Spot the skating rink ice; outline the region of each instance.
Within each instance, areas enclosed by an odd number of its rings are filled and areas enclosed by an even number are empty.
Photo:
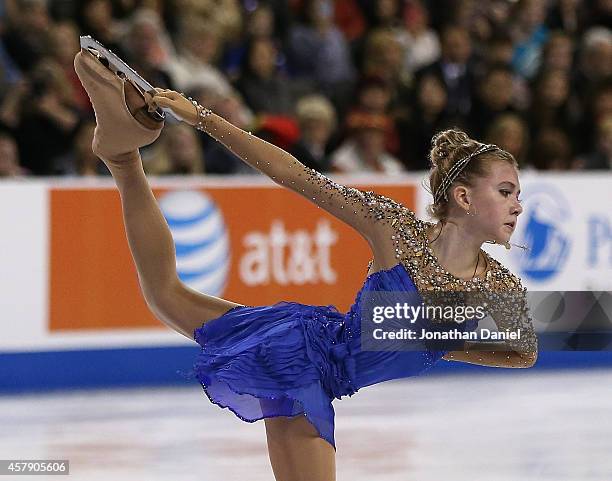
[[[612,480],[612,369],[580,369],[576,370],[508,370],[483,373],[444,373],[385,383],[362,389],[351,398],[335,401],[338,481],[459,481]],[[191,481],[274,480],[267,456],[263,420],[250,424],[238,420],[234,415],[211,404],[198,384],[181,387],[79,391],[39,395],[8,395],[0,397],[0,458],[69,459],[71,480],[153,481],[158,480]],[[59,477],[38,476],[16,479],[63,479]]]

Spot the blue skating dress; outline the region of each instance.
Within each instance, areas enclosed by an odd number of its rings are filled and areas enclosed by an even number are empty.
[[[295,302],[282,301],[272,305],[234,307],[221,316],[205,323],[194,331],[194,338],[201,348],[194,364],[194,373],[211,402],[234,412],[241,419],[248,422],[270,417],[304,415],[317,430],[320,436],[335,448],[333,400],[354,394],[361,388],[385,381],[418,375],[430,368],[447,352],[427,349],[404,351],[361,351],[361,309],[364,293],[370,291],[421,292],[435,288],[454,290],[513,288],[518,280],[487,254],[487,263],[491,265],[485,275],[468,282],[455,278],[439,265],[426,239],[425,229],[430,224],[416,218],[413,212],[393,200],[374,193],[345,189],[333,183],[332,189],[337,197],[341,191],[342,200],[356,198],[360,205],[369,207],[365,214],[353,209],[365,219],[371,211],[380,223],[387,222],[390,242],[397,253],[398,262],[394,267],[372,273],[366,279],[349,311],[342,314],[334,305],[307,305]],[[476,321],[463,322],[464,330],[475,330]],[[529,331],[530,321],[520,327],[525,331]]]
[[[195,329],[194,338],[202,348],[195,363],[195,372],[209,399],[217,405],[228,408],[244,421],[252,422],[267,417],[305,415],[321,436],[335,448],[333,400],[352,395],[362,387],[389,380],[418,375],[429,368],[443,356],[444,351],[360,351],[361,299],[365,291],[416,291],[416,286],[401,263],[392,268],[376,272],[368,276],[349,312],[342,314],[334,305],[317,306],[285,301],[265,306],[239,306]]]

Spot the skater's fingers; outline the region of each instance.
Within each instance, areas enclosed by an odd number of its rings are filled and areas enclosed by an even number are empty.
[[[162,90],[156,92],[156,96],[167,98],[173,100],[177,100],[181,98],[181,94],[178,93],[174,91],[168,90]]]
[[[158,106],[164,108],[171,107],[174,105],[174,101],[171,99],[164,96],[160,94],[156,94],[152,99],[152,102],[156,104]]]
[[[170,90],[166,90],[165,93],[169,99],[176,100],[182,97],[183,96],[179,93],[175,91]]]

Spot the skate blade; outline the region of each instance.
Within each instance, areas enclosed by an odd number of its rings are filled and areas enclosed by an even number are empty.
[[[80,36],[80,44],[81,48],[86,50],[108,69],[122,79],[128,80],[144,95],[145,92],[154,96],[154,87],[114,53],[106,48],[99,42],[90,36]],[[177,121],[181,121],[170,109],[164,108],[158,108],[149,112],[149,115],[157,121],[163,121],[168,114]]]

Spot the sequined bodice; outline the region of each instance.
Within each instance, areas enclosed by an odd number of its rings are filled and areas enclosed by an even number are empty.
[[[517,351],[532,352],[537,350],[537,341],[527,309],[525,295],[526,290],[521,285],[520,280],[496,260],[483,251],[487,261],[488,268],[484,274],[471,280],[464,280],[454,276],[442,267],[429,246],[427,231],[432,224],[418,219],[412,211],[396,201],[383,196],[371,193],[372,197],[367,204],[379,221],[387,223],[387,232],[392,243],[398,264],[394,267],[373,273],[368,276],[351,309],[353,319],[358,316],[359,300],[363,290],[368,288],[368,282],[373,276],[386,275],[397,271],[396,267],[401,266],[406,274],[404,281],[406,290],[416,290],[420,293],[467,292],[478,293],[479,298],[489,300],[494,308],[489,312],[496,323],[499,330],[521,330],[522,335],[520,340],[507,342]],[[498,293],[504,293],[503,301],[499,301]]]

